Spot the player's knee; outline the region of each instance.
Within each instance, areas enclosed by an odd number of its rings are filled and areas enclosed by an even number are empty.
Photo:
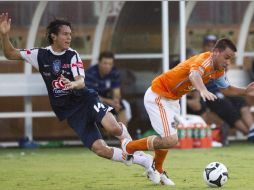
[[[112,158],[113,154],[113,150],[109,147],[103,142],[98,142],[100,141],[96,142],[95,142],[92,147],[91,150],[97,155],[104,158],[108,158],[108,159]]]
[[[119,126],[119,125],[115,118],[112,114],[113,113],[108,112],[107,113],[103,118],[101,122],[101,123],[104,128],[109,134],[114,136],[121,135],[122,130],[121,129]]]
[[[250,107],[249,106],[245,106],[241,108],[242,115],[243,114],[250,113]]]
[[[165,146],[168,148],[174,147],[178,142],[178,138],[177,135],[171,135],[173,136],[166,137],[164,143],[165,141]]]

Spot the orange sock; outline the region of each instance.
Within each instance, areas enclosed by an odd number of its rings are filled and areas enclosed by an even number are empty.
[[[158,150],[155,150],[155,156],[154,160],[155,162],[155,166],[156,170],[160,173],[163,173],[164,169],[163,171],[163,164],[168,152],[168,150],[162,149]]]
[[[144,150],[148,150],[148,148],[147,144],[148,138],[143,138],[138,140],[132,141],[130,141],[126,147],[127,152],[131,154],[135,152],[135,151]]]

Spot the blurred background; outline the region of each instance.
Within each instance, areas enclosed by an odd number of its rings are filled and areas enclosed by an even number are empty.
[[[49,22],[55,18],[64,18],[72,23],[72,48],[78,51],[83,60],[85,68],[95,63],[100,51],[109,50],[115,53],[116,60],[115,65],[122,71],[122,96],[131,104],[132,116],[128,128],[133,137],[138,129],[143,133],[151,129],[150,123],[143,104],[143,96],[153,78],[163,72],[163,63],[162,11],[163,3],[159,1],[135,1],[121,2],[79,1],[42,1],[0,1],[0,12],[8,12],[12,20],[11,40],[16,48],[23,48],[42,47],[47,46],[45,37],[46,27]],[[229,74],[235,84],[244,85],[251,81],[252,65],[254,58],[254,21],[253,17],[254,5],[252,1],[201,1],[185,1],[186,37],[186,47],[197,53],[202,51],[203,37],[212,34],[218,38],[227,37],[235,42],[239,51],[235,62],[233,76]],[[2,87],[0,95],[0,142],[7,142],[16,141],[28,135],[31,140],[78,140],[71,128],[64,122],[59,122],[54,116],[50,115],[51,110],[47,96],[43,94],[32,96],[22,95],[18,93],[10,95]],[[180,1],[169,1],[167,7],[168,11],[169,49],[169,63],[180,59],[180,15]],[[3,87],[6,83],[1,76],[8,74],[20,74],[29,73],[29,68],[21,61],[9,61],[4,58],[1,46],[0,45],[0,83]],[[27,104],[31,105],[31,112],[49,112],[48,116],[39,115],[19,114],[28,112]],[[207,122],[220,124],[220,119],[212,115]],[[246,100],[252,105],[252,99]],[[31,73],[37,73],[34,69]],[[6,75],[12,77],[13,75]]]

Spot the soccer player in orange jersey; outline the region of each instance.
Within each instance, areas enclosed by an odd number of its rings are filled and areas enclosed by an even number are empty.
[[[144,98],[144,103],[151,122],[152,126],[159,136],[149,136],[149,137],[133,141],[126,139],[122,140],[122,148],[126,153],[131,154],[139,150],[155,150],[155,155],[154,159],[155,167],[161,174],[161,183],[167,185],[175,185],[173,181],[170,180],[163,168],[163,163],[166,157],[169,148],[174,147],[178,141],[176,125],[177,117],[180,113],[179,99],[185,94],[195,89],[199,92],[204,101],[217,99],[216,95],[208,91],[205,85],[210,80],[214,80],[218,87],[222,88],[222,92],[228,95],[245,95],[254,96],[254,83],[250,83],[246,88],[241,88],[233,86],[226,80],[225,71],[226,67],[231,63],[231,59],[234,57],[237,50],[233,42],[228,39],[224,38],[217,41],[212,51],[205,52],[192,57],[187,60],[182,62],[172,69],[160,75],[153,80],[151,85],[146,92]]]

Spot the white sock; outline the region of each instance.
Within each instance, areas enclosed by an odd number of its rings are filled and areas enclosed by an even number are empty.
[[[254,129],[254,123],[250,126],[249,131],[250,131]]]
[[[120,148],[112,147],[114,152],[112,157],[111,160],[119,162],[123,162],[122,154],[122,150]]]
[[[126,127],[123,123],[119,123],[119,124],[122,129],[122,134],[120,136],[116,136],[116,138],[119,138],[117,139],[122,140],[126,138],[132,140],[132,139]]]
[[[147,156],[143,155],[138,154],[140,153],[134,153],[133,156],[133,163],[141,166],[145,168],[149,168],[151,164],[150,160]],[[112,157],[111,160],[118,162],[123,162],[122,150],[120,148],[112,147],[114,152]]]
[[[145,155],[141,155],[138,153],[134,153],[133,156],[134,157],[133,162],[135,164],[137,164],[147,169],[151,166],[152,162],[146,155],[145,153]]]

